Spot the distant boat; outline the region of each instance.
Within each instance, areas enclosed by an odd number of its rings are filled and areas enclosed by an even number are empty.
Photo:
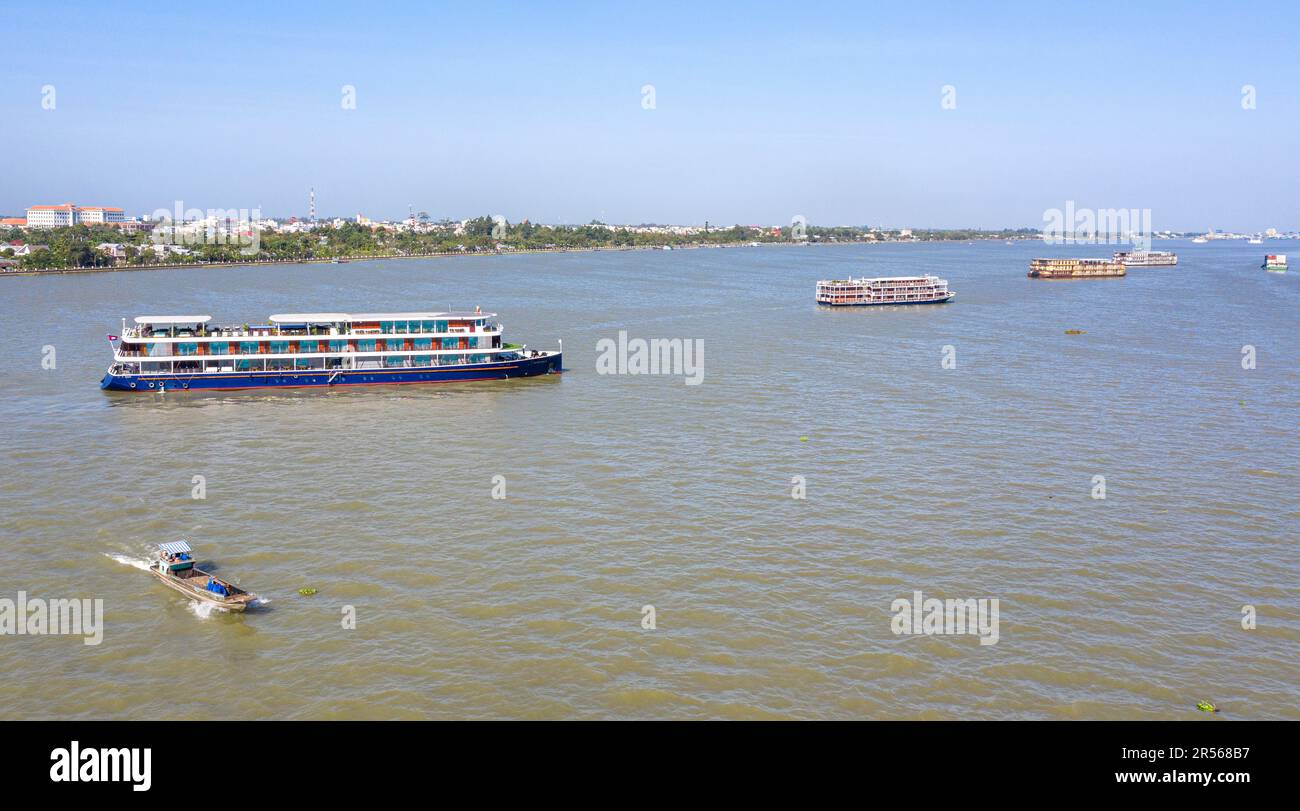
[[[1031,261],[1028,276],[1032,278],[1049,279],[1068,279],[1106,277],[1121,277],[1127,275],[1125,265],[1119,261],[1096,258],[1036,258]]]
[[[947,289],[947,281],[936,276],[927,274],[923,276],[913,276],[824,280],[818,282],[816,288],[816,300],[819,305],[840,306],[896,305],[909,304],[932,304],[948,302],[956,295]]]
[[[1121,263],[1127,267],[1134,266],[1171,266],[1177,264],[1177,255],[1171,252],[1159,251],[1135,251],[1131,252],[1114,252],[1113,257],[1114,261]]]
[[[1248,238],[1248,244],[1262,244],[1262,238]]]
[[[1205,244],[1208,240],[1204,237],[1197,237],[1192,239],[1192,242],[1198,244]]]
[[[1288,268],[1286,255],[1280,254],[1274,255],[1267,255],[1263,264],[1261,267],[1266,270],[1272,272],[1285,272]]]

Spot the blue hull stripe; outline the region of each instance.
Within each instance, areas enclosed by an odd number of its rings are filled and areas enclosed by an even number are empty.
[[[152,374],[120,375],[106,374],[100,385],[105,390],[140,392],[156,392],[161,386],[170,391],[190,389],[224,390],[275,388],[324,387],[356,385],[383,385],[458,382],[532,376],[562,372],[562,355],[556,355],[499,363],[456,366],[389,369],[284,371],[238,373],[234,372],[163,375]]]
[[[868,302],[842,303],[821,302],[819,301],[815,302],[821,306],[838,307],[872,306],[906,306],[949,303],[951,296],[947,298],[922,301]]]

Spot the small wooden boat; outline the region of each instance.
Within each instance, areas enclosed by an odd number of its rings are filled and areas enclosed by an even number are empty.
[[[228,611],[242,612],[258,597],[195,566],[192,550],[188,543],[183,541],[158,544],[155,560],[150,563],[150,572],[169,587],[197,601],[213,605]]]

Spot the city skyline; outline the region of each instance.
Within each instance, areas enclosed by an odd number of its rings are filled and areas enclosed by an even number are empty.
[[[182,206],[180,201],[164,215],[162,211],[127,213],[122,208],[64,202],[60,204],[41,204],[25,206],[27,218],[0,212],[0,226],[38,228],[57,226],[170,221],[183,223],[208,221],[251,222],[269,221],[332,224],[343,222],[371,225],[456,223],[463,225],[473,219],[496,215],[476,214],[465,216],[436,215],[409,205],[406,214],[391,217],[367,216],[362,212],[343,214],[315,211],[315,197],[310,192],[307,213],[281,214],[264,212],[260,209],[218,209]],[[961,226],[916,227],[905,223],[816,223],[797,215],[788,222],[727,222],[705,220],[701,222],[613,222],[604,220],[548,222],[527,217],[516,219],[506,218],[506,222],[562,227],[598,224],[615,228],[634,228],[661,227],[723,230],[736,226],[780,229],[797,224],[802,219],[805,225],[817,227],[910,232],[914,230],[954,231],[969,230]],[[1045,235],[1062,234],[1126,235],[1131,234],[1179,234],[1293,236],[1300,230],[1265,226],[1242,229],[1225,229],[1214,226],[1185,229],[1136,227],[1111,228],[1104,222],[1092,225],[1079,225],[1073,229],[1064,229],[1058,225],[1011,225],[968,229],[990,232],[1014,230],[1037,230]],[[33,210],[48,215],[66,211],[63,219],[32,219]],[[1045,220],[1051,219],[1053,212],[1045,212]],[[1073,208],[1072,201],[1068,201],[1067,212]],[[85,211],[96,216],[88,219]]]
[[[311,187],[321,216],[407,217],[408,205],[437,219],[493,214],[548,223],[785,223],[798,214],[817,224],[937,228],[1041,227],[1044,211],[1065,206],[1151,209],[1154,230],[1290,231],[1300,227],[1300,206],[1289,192],[1300,180],[1300,163],[1284,135],[1300,123],[1300,99],[1285,58],[1297,25],[1284,4],[1260,4],[1255,13],[1227,15],[1211,7],[1105,5],[1083,20],[1061,9],[1024,5],[977,13],[957,6],[902,11],[831,4],[718,10],[685,5],[634,15],[596,4],[564,12],[442,7],[416,12],[313,5],[310,36],[298,10],[235,4],[222,13],[253,21],[233,32],[196,9],[121,9],[74,3],[52,10],[41,26],[20,18],[10,22],[10,79],[0,91],[1,141],[13,155],[38,143],[47,159],[12,164],[0,192],[0,213],[18,216],[31,205],[83,201],[121,206],[134,216],[173,206],[259,209],[268,217],[304,216]]]

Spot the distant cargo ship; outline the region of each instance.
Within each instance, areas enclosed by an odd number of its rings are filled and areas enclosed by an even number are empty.
[[[816,300],[818,304],[832,306],[858,306],[944,303],[952,299],[956,294],[948,289],[946,280],[929,274],[922,276],[910,276],[848,279],[844,280],[823,280],[818,282],[816,288]]]
[[[1262,265],[1263,269],[1273,272],[1285,272],[1288,268],[1286,255],[1278,254],[1276,255],[1267,255],[1264,264]]]
[[[1174,252],[1156,251],[1135,251],[1131,252],[1114,252],[1114,260],[1127,267],[1138,266],[1172,266],[1177,265],[1177,256]]]
[[[1120,262],[1112,259],[1090,258],[1036,258],[1031,261],[1028,276],[1032,278],[1059,279],[1110,277],[1121,277],[1126,275],[1126,267]]]

